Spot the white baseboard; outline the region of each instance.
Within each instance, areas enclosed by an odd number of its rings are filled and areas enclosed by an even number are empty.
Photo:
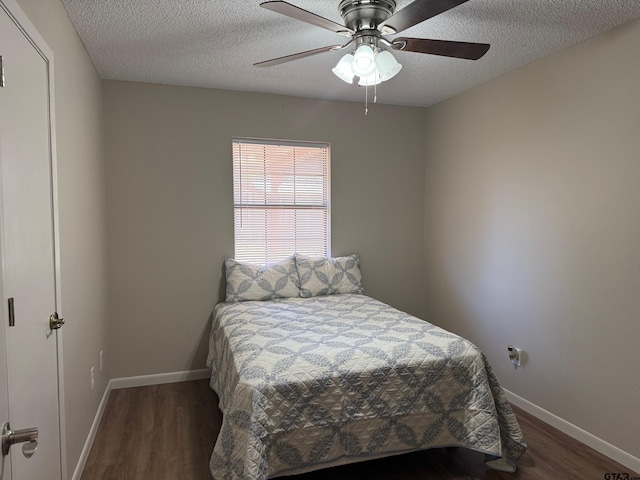
[[[211,369],[202,369],[198,370],[187,371],[148,375],[112,379],[110,382],[110,389],[117,389],[155,385],[205,379],[210,377]]]
[[[99,406],[72,477],[72,480],[80,480],[106,406],[111,391],[117,389],[172,383],[195,380],[208,379],[211,373],[210,369],[202,369],[198,370],[149,375],[111,379],[108,383]]]
[[[621,449],[578,427],[546,410],[511,392],[505,389],[506,396],[511,403],[529,413],[542,421],[568,435],[604,455],[637,473],[640,473],[640,459]]]
[[[101,420],[108,400],[111,389],[109,381],[106,388],[90,429],[88,436],[73,474],[72,480],[80,480],[92,446]]]

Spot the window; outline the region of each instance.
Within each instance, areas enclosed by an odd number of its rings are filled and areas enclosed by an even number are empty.
[[[233,139],[234,225],[235,256],[237,260],[262,264],[278,261],[295,253],[316,256],[330,256],[330,232],[329,144],[247,139]]]

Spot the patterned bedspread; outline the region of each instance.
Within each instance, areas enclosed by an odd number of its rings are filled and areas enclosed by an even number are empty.
[[[366,296],[353,294],[222,304],[216,305],[207,364],[212,367],[211,386],[219,396],[223,420],[210,462],[211,473],[216,480],[247,479],[257,480],[433,447],[462,446],[486,453],[487,464],[499,470],[514,471],[516,461],[526,448],[519,426],[501,388],[484,355],[469,341]]]

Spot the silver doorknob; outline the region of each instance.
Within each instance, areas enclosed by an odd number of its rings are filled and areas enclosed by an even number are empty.
[[[22,450],[25,457],[30,458],[36,451],[38,444],[38,428],[29,428],[22,430],[17,430],[15,431],[11,430],[9,423],[7,422],[3,425],[1,438],[2,454],[4,456],[8,455],[11,445],[18,443],[24,443]]]
[[[59,318],[58,314],[59,313],[55,312],[50,317],[50,328],[51,330],[55,330],[61,328],[65,323],[65,322],[64,318]]]

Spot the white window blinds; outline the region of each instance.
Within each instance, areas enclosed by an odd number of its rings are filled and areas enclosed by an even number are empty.
[[[234,225],[235,259],[242,261],[263,264],[278,261],[295,253],[317,256],[328,256],[330,248],[329,241],[330,210],[329,165],[329,145],[325,144],[269,140],[233,139]]]

